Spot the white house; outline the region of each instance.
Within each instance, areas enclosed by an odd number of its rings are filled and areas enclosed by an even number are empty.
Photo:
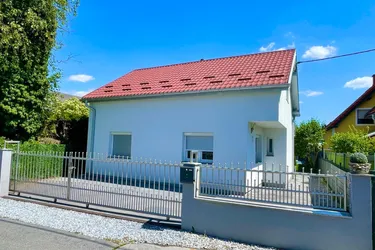
[[[142,157],[177,162],[188,161],[192,150],[197,150],[199,161],[205,163],[239,163],[249,168],[262,166],[269,170],[273,164],[283,171],[291,171],[294,167],[293,154],[294,118],[299,115],[298,84],[296,62],[296,50],[286,50],[221,58],[156,67],[135,70],[97,89],[82,98],[88,102],[90,109],[88,151],[133,158]]]

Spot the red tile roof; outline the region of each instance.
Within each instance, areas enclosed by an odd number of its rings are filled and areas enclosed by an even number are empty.
[[[277,85],[288,84],[289,77],[292,69],[295,49],[270,52],[214,59],[164,66],[149,68],[135,70],[115,80],[84,96],[83,99],[98,99],[129,96],[156,95],[170,93],[193,92],[237,88],[245,88],[268,85]]]
[[[337,117],[330,123],[326,126],[326,130],[329,130],[337,126],[341,120],[342,120],[352,112],[355,108],[372,95],[375,90],[375,84],[368,89],[355,101],[346,109]]]

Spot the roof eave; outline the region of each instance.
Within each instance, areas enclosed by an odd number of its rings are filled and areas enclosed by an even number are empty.
[[[300,116],[300,112],[299,93],[298,77],[297,64],[297,56],[296,51],[295,49],[293,60],[290,71],[289,79],[288,81],[291,87],[292,108],[292,112],[294,117],[298,117]],[[296,85],[296,89],[294,92],[293,89],[293,83]],[[295,74],[295,78],[293,82],[293,80],[293,77]]]
[[[291,85],[288,83],[285,83],[281,84],[265,85],[246,87],[231,88],[223,89],[215,89],[205,90],[195,91],[179,92],[163,93],[155,94],[143,95],[121,96],[106,97],[92,98],[82,98],[83,101],[94,102],[107,101],[120,100],[127,99],[125,100],[134,99],[140,99],[144,98],[161,97],[173,96],[186,95],[192,95],[210,93],[226,92],[237,91],[248,90],[271,89],[282,89],[287,88]]]

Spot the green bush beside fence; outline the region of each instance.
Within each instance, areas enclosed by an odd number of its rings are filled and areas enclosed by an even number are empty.
[[[56,177],[61,177],[63,173],[64,163],[63,152],[58,153],[48,154],[48,152],[22,152],[19,156],[15,155],[12,162],[12,177],[16,177],[17,174],[17,179],[46,179]]]
[[[43,179],[62,176],[63,172],[64,164],[64,159],[61,157],[64,156],[65,149],[65,145],[59,144],[48,144],[42,143],[35,141],[28,141],[20,144],[20,155],[14,154],[12,162],[12,171],[11,175],[13,180],[17,175],[17,179]],[[17,150],[17,144],[7,144],[7,148],[12,149],[16,152]],[[0,146],[3,147],[5,139],[6,138],[0,137]]]
[[[61,144],[51,144],[41,143],[37,141],[25,141],[27,142],[22,142],[20,145],[20,151],[23,152],[38,152],[36,151],[43,152],[65,152],[65,145]],[[7,144],[7,148],[15,150],[17,149],[17,145],[15,144]],[[5,138],[4,137],[0,137],[0,147],[4,147]]]
[[[350,170],[349,164],[350,160],[350,155],[352,154],[338,153],[331,151],[325,150],[324,153],[324,157],[338,167],[344,170],[345,171],[349,172]],[[374,169],[374,160],[375,162],[374,154],[369,154],[368,156],[367,154],[368,161],[371,165],[371,169]]]

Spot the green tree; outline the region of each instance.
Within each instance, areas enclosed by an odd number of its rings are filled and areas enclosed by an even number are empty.
[[[318,155],[318,153],[322,150],[323,138],[325,131],[323,124],[316,119],[310,119],[312,120],[302,122],[298,125],[296,125],[295,134],[295,156],[306,160],[307,167],[314,168]]]
[[[335,152],[340,153],[353,153],[360,152],[366,154],[372,151],[373,144],[371,139],[367,136],[367,132],[362,130],[358,130],[351,126],[348,132],[341,132],[336,133],[332,136],[330,141],[331,147]]]
[[[44,137],[51,137],[59,140],[65,143],[68,139],[68,135],[71,125],[76,123],[82,120],[87,120],[89,114],[89,110],[84,103],[77,98],[71,98],[67,100],[62,101],[58,93],[51,95],[50,101],[46,113],[49,116],[45,123],[44,128],[42,135]]]
[[[17,139],[26,140],[35,135],[40,131],[46,118],[45,111],[49,101],[49,95],[53,90],[57,88],[57,81],[60,73],[56,72],[56,65],[55,61],[51,61],[53,48],[56,48],[56,36],[58,28],[63,29],[71,12],[75,12],[78,2],[73,0],[2,0],[0,3],[0,134],[13,139]]]

